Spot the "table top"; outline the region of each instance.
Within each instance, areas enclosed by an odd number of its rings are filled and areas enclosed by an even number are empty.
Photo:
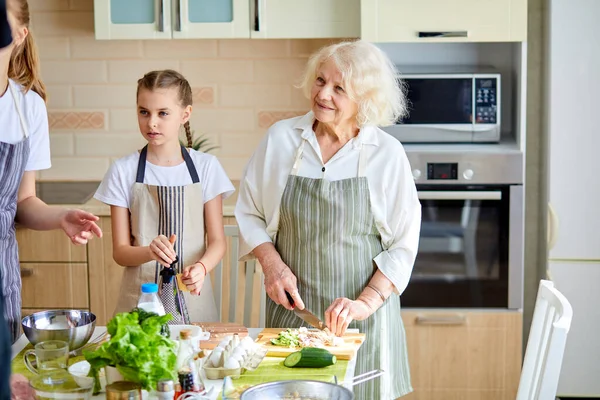
[[[214,400],[218,398],[223,385],[223,379],[215,380],[210,380],[206,379],[204,383],[209,395],[202,398],[209,400]],[[13,359],[30,343],[24,334],[22,334],[18,340],[12,345],[12,357]],[[354,373],[356,365],[356,357],[348,362],[344,382],[350,382],[354,376]],[[102,326],[97,326],[90,340],[92,340],[101,335],[106,331],[106,327]],[[261,328],[248,328],[248,334],[255,340],[263,329]],[[93,399],[105,399],[105,393],[101,393],[91,398]],[[351,389],[351,385],[347,384],[345,386]],[[151,395],[149,398],[153,398]]]

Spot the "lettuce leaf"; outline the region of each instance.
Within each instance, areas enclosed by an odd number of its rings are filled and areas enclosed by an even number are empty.
[[[141,314],[136,309],[132,312],[118,314],[107,324],[107,330],[110,335],[110,340],[104,343],[95,350],[84,352],[84,356],[91,366],[91,372],[98,382],[98,371],[108,365],[116,367],[126,380],[139,383],[147,390],[155,390],[157,382],[162,379],[169,379],[176,380],[175,366],[176,362],[175,342],[168,338],[168,327],[164,336],[164,326],[171,318],[170,314],[162,316],[145,312]]]

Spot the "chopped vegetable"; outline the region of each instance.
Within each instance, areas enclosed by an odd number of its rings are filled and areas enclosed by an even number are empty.
[[[295,348],[316,347],[322,348],[328,346],[339,346],[344,344],[344,340],[333,335],[326,329],[324,330],[309,330],[304,327],[296,329],[288,329],[280,332],[277,338],[270,340],[273,345]]]
[[[145,390],[154,390],[158,381],[162,379],[178,379],[175,373],[176,353],[176,343],[168,337],[168,327],[165,334],[164,326],[171,319],[171,315],[158,316],[157,314],[136,310],[130,313],[119,313],[106,326],[111,339],[93,351],[84,351],[84,356],[91,366],[91,373],[95,379],[96,383],[94,392],[97,393],[99,378],[99,370],[108,365],[116,367],[123,376],[125,380],[140,383]]]
[[[336,356],[329,352],[328,350],[320,348],[303,348],[303,349],[288,355],[284,361],[284,365],[287,367],[296,367],[319,368],[330,366],[335,364],[337,360]]]
[[[271,343],[278,346],[282,346],[294,348],[299,346],[300,342],[298,336],[298,330],[287,329],[279,333],[278,337],[274,339],[271,339]]]

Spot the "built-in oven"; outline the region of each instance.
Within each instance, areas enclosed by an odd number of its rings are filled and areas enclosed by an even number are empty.
[[[492,308],[521,309],[523,302],[523,267],[524,203],[522,153],[458,154],[412,153],[407,150],[422,207],[422,221],[418,253],[409,285],[401,297],[402,306],[412,308]]]

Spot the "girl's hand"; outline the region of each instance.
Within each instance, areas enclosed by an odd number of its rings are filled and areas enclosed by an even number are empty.
[[[203,286],[206,274],[205,273],[205,268],[201,263],[196,263],[185,268],[182,277],[182,281],[187,287],[191,294],[200,295],[202,287]]]
[[[150,254],[151,259],[158,262],[165,267],[169,268],[176,258],[176,254],[174,250],[173,244],[175,240],[175,235],[171,235],[171,239],[163,235],[160,235],[153,239],[148,247]]]
[[[359,299],[354,301],[347,298],[336,298],[325,312],[325,322],[330,331],[337,336],[342,336],[345,332],[349,325],[354,320],[360,321],[367,318],[372,314],[372,310],[366,303]]]
[[[84,211],[75,209],[65,210],[60,219],[60,226],[74,244],[84,245],[95,236],[102,237],[102,231],[95,222],[99,220],[99,217]]]

